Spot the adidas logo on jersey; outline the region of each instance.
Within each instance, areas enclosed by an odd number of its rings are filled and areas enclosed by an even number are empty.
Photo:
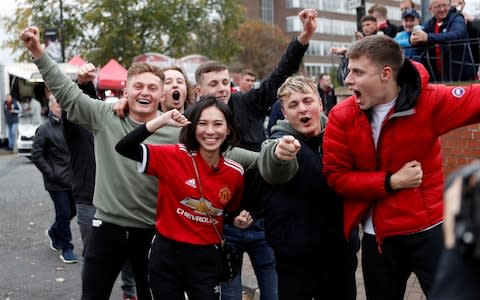
[[[185,184],[193,188],[196,188],[196,184],[195,179],[191,178],[193,179],[190,179],[186,181],[185,180]]]

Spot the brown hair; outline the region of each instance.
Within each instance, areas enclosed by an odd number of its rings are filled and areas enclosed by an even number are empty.
[[[411,9],[415,9],[415,3],[411,0],[404,0],[400,1],[400,5],[402,3],[408,3],[406,2],[410,3],[411,7]]]
[[[349,59],[355,59],[364,56],[371,60],[374,63],[381,69],[385,66],[391,67],[396,78],[404,62],[404,58],[402,49],[399,44],[389,37],[384,35],[371,35],[373,36],[368,36],[359,40],[352,45],[347,52],[346,57]]]
[[[386,7],[381,5],[375,4],[373,6],[368,9],[368,14],[372,15],[374,12],[378,12],[381,15],[385,17],[387,17],[387,11]]]
[[[145,62],[139,62],[132,64],[132,65],[128,70],[127,76],[127,80],[130,80],[133,76],[145,73],[152,73],[158,77],[162,80],[162,83],[165,79],[165,77],[162,70],[158,67]]]
[[[256,78],[257,77],[254,71],[250,69],[243,69],[240,74],[242,78],[243,77],[247,75],[248,75],[252,76]]]
[[[370,15],[366,15],[362,17],[360,21],[360,24],[362,24],[367,21],[371,21],[376,23],[376,18],[374,16]]]
[[[180,72],[184,78],[185,80],[187,90],[187,94],[185,102],[185,108],[190,105],[191,105],[194,100],[193,88],[191,83],[188,78],[188,77],[185,72],[180,66],[173,65],[171,66],[165,67],[161,69],[163,73],[164,72],[170,70],[174,70]]]
[[[217,61],[209,61],[197,67],[195,74],[195,80],[198,85],[201,81],[201,76],[206,73],[213,72],[218,72],[223,71],[228,69],[226,65]]]

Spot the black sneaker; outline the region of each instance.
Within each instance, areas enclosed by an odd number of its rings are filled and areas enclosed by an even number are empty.
[[[49,245],[52,250],[56,252],[60,250],[60,248],[56,247],[55,244],[54,239],[50,233],[50,230],[48,229],[45,230],[45,235],[46,235],[49,241]]]

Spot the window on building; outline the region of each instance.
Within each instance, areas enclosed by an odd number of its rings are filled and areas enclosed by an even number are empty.
[[[307,8],[305,7],[313,8],[324,11],[334,12],[346,14],[354,14],[357,12],[354,10],[350,10],[346,8],[346,1],[332,0],[287,0],[287,8]]]
[[[330,19],[317,19],[317,24],[316,33],[328,34],[331,35],[340,35],[351,36],[353,37],[356,30],[356,23],[351,21],[338,20]],[[300,32],[303,28],[301,23],[297,16],[286,17],[286,32]]]
[[[262,19],[264,23],[270,24],[274,24],[274,17],[273,12],[274,14],[273,0],[262,0],[261,3],[261,9]]]
[[[325,41],[311,40],[309,43],[309,47],[306,53],[306,56],[331,56],[330,49],[333,47],[344,47],[349,48],[351,45],[351,43],[340,44],[336,42],[330,41]]]

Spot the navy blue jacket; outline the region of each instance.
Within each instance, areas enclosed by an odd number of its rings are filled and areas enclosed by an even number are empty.
[[[469,37],[468,32],[463,15],[459,14],[454,7],[452,8],[440,27],[440,33],[434,33],[436,19],[432,17],[424,26],[424,30],[428,35],[428,48],[423,58],[422,62],[426,67],[429,72],[431,81],[463,81],[472,80],[474,75],[473,60],[470,49],[470,43],[466,41]],[[442,73],[438,73],[435,69],[436,58],[435,57],[435,44],[441,44],[441,51]],[[451,45],[450,42],[455,42]],[[461,41],[458,43],[454,41]]]

